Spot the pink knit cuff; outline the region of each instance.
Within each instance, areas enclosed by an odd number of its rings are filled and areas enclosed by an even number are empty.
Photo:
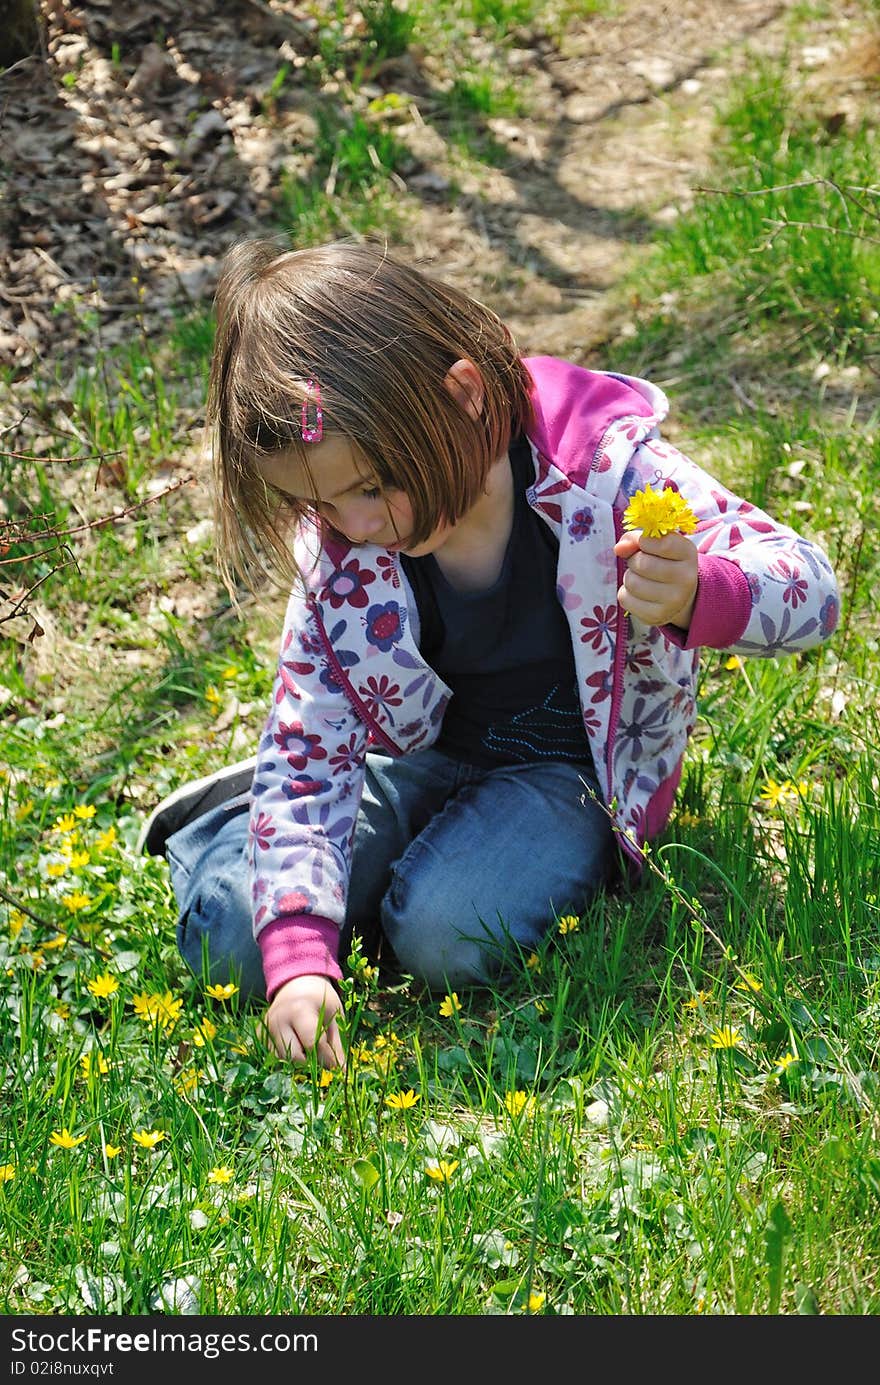
[[[338,980],[343,975],[337,959],[339,930],[337,925],[324,917],[308,914],[299,914],[276,919],[262,928],[256,939],[261,953],[268,1000],[272,1000],[275,994],[285,982],[301,975],[319,975]]]
[[[750,618],[752,606],[751,592],[747,576],[734,562],[718,555],[700,554],[699,559],[699,586],[688,632],[683,632],[671,626],[663,626],[664,634],[678,647],[688,649],[704,647],[723,650],[735,645],[743,635]]]

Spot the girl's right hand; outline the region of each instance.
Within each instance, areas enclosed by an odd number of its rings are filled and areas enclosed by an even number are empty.
[[[345,1056],[336,1020],[343,1007],[342,1001],[330,980],[323,975],[302,975],[284,983],[274,996],[266,1015],[265,1024],[277,1055],[295,1062],[305,1062],[307,1053],[316,1047],[318,1060],[323,1068],[345,1067]]]

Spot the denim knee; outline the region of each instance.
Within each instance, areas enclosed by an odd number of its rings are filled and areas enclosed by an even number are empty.
[[[450,897],[446,871],[446,888],[438,881],[432,883],[431,876],[397,867],[392,873],[392,883],[382,903],[382,927],[401,969],[436,990],[485,985],[499,981],[519,965],[536,944],[540,930],[521,923],[514,930],[499,916],[483,919],[467,896]]]

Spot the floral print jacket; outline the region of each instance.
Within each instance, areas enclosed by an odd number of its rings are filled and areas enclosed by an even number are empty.
[[[839,591],[828,559],[816,545],[729,491],[659,437],[659,426],[669,407],[662,391],[644,380],[588,370],[552,357],[527,358],[536,418],[530,437],[536,475],[526,497],[559,538],[558,595],[569,620],[585,728],[605,802],[616,818],[622,846],[639,865],[638,845],[663,829],[671,810],[687,741],[695,722],[695,689],[700,646],[750,656],[777,656],[807,649],[830,637],[839,619]],[[272,704],[261,742],[253,787],[250,838],[253,921],[270,999],[284,982],[303,973],[339,978],[338,931],[344,918],[351,849],[369,745],[400,756],[432,744],[451,692],[419,654],[417,607],[397,555],[379,546],[320,541],[317,529],[306,524],[297,539],[297,557],[306,582],[289,598]],[[689,631],[645,626],[624,612],[615,599],[625,569],[613,552],[628,501],[646,484],[679,488],[697,517],[698,592]]]

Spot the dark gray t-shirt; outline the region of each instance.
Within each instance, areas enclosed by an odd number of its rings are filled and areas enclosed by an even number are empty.
[[[453,691],[436,745],[447,754],[466,762],[487,767],[550,760],[571,762],[591,768],[592,759],[579,704],[570,629],[556,592],[558,541],[549,526],[529,505],[525,492],[535,479],[529,442],[521,436],[509,447],[515,494],[513,524],[500,575],[490,588],[476,592],[457,592],[446,579],[433,556],[415,559],[403,555],[404,568],[415,592],[421,625],[420,652]]]

